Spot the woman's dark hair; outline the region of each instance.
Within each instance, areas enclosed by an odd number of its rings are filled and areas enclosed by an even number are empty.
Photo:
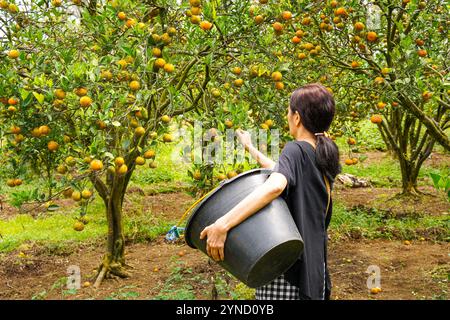
[[[294,91],[290,98],[290,108],[293,113],[298,112],[301,117],[301,121],[304,127],[313,134],[319,133],[323,133],[328,130],[335,115],[335,103],[332,95],[323,85],[314,83],[303,86]],[[334,179],[341,171],[341,167],[339,159],[339,150],[334,141],[324,135],[318,135],[316,146],[316,160],[320,170],[328,177]]]

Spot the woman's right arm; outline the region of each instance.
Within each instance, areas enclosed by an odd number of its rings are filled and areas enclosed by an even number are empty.
[[[246,150],[248,150],[251,156],[259,163],[261,167],[271,169],[275,166],[276,163],[254,147],[252,144],[251,140],[251,136],[249,132],[240,129],[236,130],[236,132],[241,144],[243,144]]]

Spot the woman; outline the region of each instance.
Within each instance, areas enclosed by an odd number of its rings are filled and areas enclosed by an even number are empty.
[[[331,216],[332,206],[329,202],[329,192],[334,179],[341,169],[339,162],[339,151],[335,143],[329,138],[327,133],[335,113],[334,99],[328,90],[320,84],[309,84],[298,89],[291,94],[287,115],[290,133],[294,139],[286,144],[277,163],[266,157],[252,146],[250,136],[246,131],[238,131],[238,136],[241,142],[262,167],[274,170],[264,184],[257,188],[226,214],[201,232],[200,239],[207,237],[207,252],[215,261],[224,260],[224,246],[228,231],[265,206],[280,195],[285,199],[304,242],[304,250],[296,262],[289,270],[269,284],[256,289],[256,299],[329,299],[331,283],[329,277],[327,267],[327,229]]]

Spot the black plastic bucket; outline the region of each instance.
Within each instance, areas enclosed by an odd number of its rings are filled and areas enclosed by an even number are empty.
[[[218,262],[222,267],[248,286],[254,288],[267,284],[288,270],[301,255],[303,248],[303,241],[300,235],[286,203],[283,198],[279,197],[234,228],[228,233],[224,252],[226,260]],[[255,169],[243,173],[230,180],[226,180],[193,209],[185,230],[185,240],[190,247],[198,249],[206,253],[206,240],[199,238],[201,231],[225,214],[255,189],[264,183],[272,172],[268,169]]]

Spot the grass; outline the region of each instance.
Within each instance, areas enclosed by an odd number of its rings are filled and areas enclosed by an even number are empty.
[[[450,241],[450,235],[448,231],[450,226],[450,219],[444,215],[440,216],[420,215],[396,217],[390,215],[389,213],[374,209],[368,210],[360,208],[349,210],[341,203],[337,201],[333,204],[333,217],[331,221],[330,230],[336,238],[342,238],[342,237],[375,239],[379,238],[393,240],[391,239],[404,240],[417,240],[422,238],[427,240],[442,241]]]

